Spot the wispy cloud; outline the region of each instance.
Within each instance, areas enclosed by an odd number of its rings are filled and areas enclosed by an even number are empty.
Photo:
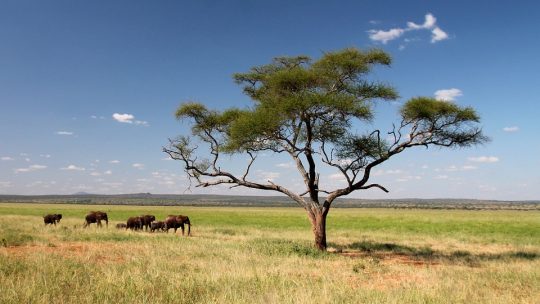
[[[136,125],[149,126],[149,123],[146,121],[139,120],[135,120],[135,115],[124,113],[125,114],[115,113],[111,116],[117,121],[123,123],[134,124]]]
[[[370,30],[369,33],[369,38],[374,41],[379,41],[385,44],[389,41],[396,39],[403,35],[405,32],[405,30],[400,28],[392,28],[394,29],[386,30]]]
[[[74,134],[74,132],[66,131],[57,131],[56,134],[59,135],[67,135],[69,136]]]
[[[380,169],[378,170],[376,170],[373,174],[373,176],[391,175],[393,175],[405,173],[402,170],[398,169],[393,169],[395,170],[390,169],[386,170]]]
[[[118,160],[112,160],[108,162],[112,164],[117,164],[121,162]]]
[[[139,169],[144,169],[144,164],[140,163],[135,163],[131,165],[133,166],[132,167]]]
[[[396,179],[397,182],[406,182],[412,180],[421,180],[422,178],[421,176],[409,175],[410,176],[406,176]]]
[[[137,120],[133,122],[137,125],[148,126],[149,126],[149,123],[147,121],[143,121]]]
[[[0,188],[5,188],[12,187],[12,183],[9,181],[0,181]]]
[[[269,181],[274,181],[281,176],[279,172],[272,172],[260,170],[257,170],[257,176],[260,180],[264,182]]]
[[[480,156],[478,157],[469,157],[468,160],[473,162],[488,163],[494,163],[499,161],[499,158],[494,156]]]
[[[111,116],[117,121],[123,123],[129,123],[129,124],[133,123],[134,115],[125,113],[123,114],[117,113],[115,113]]]
[[[518,126],[512,126],[508,127],[505,127],[504,126],[503,131],[508,132],[516,132],[520,130]]]
[[[438,27],[435,27],[432,31],[432,37],[431,42],[434,43],[438,41],[440,41],[448,39],[448,34]]]
[[[278,163],[276,166],[280,168],[286,168],[286,169],[290,168],[294,168],[295,166],[292,162],[289,162],[285,163]]]
[[[10,161],[15,160],[11,157],[5,156],[0,158],[2,161]]]
[[[79,167],[75,165],[69,165],[69,166],[61,168],[61,170],[76,171],[85,171],[86,169],[82,167]]]
[[[455,165],[452,165],[443,170],[448,172],[463,171],[468,171],[477,169],[477,167],[475,166],[470,165],[466,165],[459,167]]]
[[[425,20],[423,24],[417,24],[413,22],[407,22],[407,26],[403,28],[394,28],[387,30],[377,30],[373,29],[368,31],[369,37],[371,40],[385,44],[389,41],[394,40],[402,36],[407,32],[411,31],[426,30],[431,31],[431,43],[435,43],[443,40],[448,39],[448,34],[444,31],[438,26],[436,24],[437,19],[431,13],[425,14]]]
[[[40,165],[32,165],[26,168],[18,168],[13,171],[16,173],[24,173],[29,172],[46,169],[47,167],[48,166]]]
[[[444,89],[438,90],[434,93],[435,97],[435,99],[443,101],[455,101],[456,98],[462,96],[463,94],[461,90],[456,88],[452,88],[450,89]]]

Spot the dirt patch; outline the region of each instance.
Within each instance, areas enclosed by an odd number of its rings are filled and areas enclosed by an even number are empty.
[[[345,252],[339,253],[340,255],[351,258],[375,258],[379,260],[385,264],[403,264],[417,266],[427,266],[440,265],[440,263],[436,261],[432,260],[420,259],[416,259],[412,256],[395,253],[371,253],[359,251],[352,251],[350,252]]]
[[[363,289],[371,289],[381,291],[386,291],[404,286],[409,286],[413,285],[415,286],[428,284],[426,278],[418,274],[409,274],[387,273],[376,273],[365,276],[351,276],[347,277],[346,281],[349,286],[354,289],[360,288]]]
[[[73,242],[45,245],[37,244],[33,245],[17,246],[0,247],[0,254],[5,254],[14,257],[24,259],[36,254],[50,254],[57,255],[61,257],[93,262],[98,264],[105,263],[121,263],[125,262],[125,257],[119,254],[120,251],[110,247],[117,247],[113,244],[99,244],[101,245]]]

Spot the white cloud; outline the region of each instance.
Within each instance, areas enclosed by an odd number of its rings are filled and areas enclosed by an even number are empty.
[[[0,181],[0,188],[7,188],[12,186],[12,183],[8,181]]]
[[[417,24],[413,22],[407,22],[407,27],[403,28],[393,28],[389,30],[368,30],[369,38],[374,41],[381,42],[385,44],[389,41],[399,38],[407,32],[411,31],[424,30],[428,30],[432,32],[431,41],[433,43],[447,39],[449,35],[436,25],[436,19],[431,13],[425,14],[425,20],[423,24]],[[401,51],[404,47],[402,44],[400,48]],[[410,40],[405,41],[409,42]]]
[[[446,175],[438,175],[434,178],[437,179],[448,179],[448,176]]]
[[[136,125],[149,126],[149,123],[146,121],[140,121],[138,120],[134,122]]]
[[[458,170],[457,166],[453,165],[449,166],[449,167],[445,169],[445,171],[452,172],[456,171]]]
[[[389,41],[399,38],[405,31],[404,29],[396,28],[387,31],[381,30],[372,30],[368,31],[369,33],[369,38],[374,41],[379,41],[385,44]]]
[[[509,127],[505,127],[504,126],[503,131],[508,132],[515,132],[519,131],[519,127],[517,126],[511,126]]]
[[[40,170],[47,168],[47,166],[41,165],[32,165],[26,168],[19,168],[14,170],[15,173],[22,173],[35,171]]]
[[[488,163],[494,163],[499,161],[499,158],[494,156],[480,156],[478,157],[469,157],[468,160],[473,162]]]
[[[452,88],[450,89],[444,89],[438,90],[434,93],[435,97],[435,99],[443,101],[455,101],[456,98],[461,96],[463,95],[462,91],[456,88]]]
[[[374,171],[372,175],[374,176],[391,175],[399,174],[404,173],[402,170],[398,169],[392,170],[393,169],[386,170],[381,169]]]
[[[421,180],[422,178],[421,176],[417,176],[409,175],[410,176],[406,176],[396,179],[396,181],[401,182],[406,182],[412,180]]]
[[[119,122],[124,123],[139,125],[144,126],[149,126],[149,123],[146,121],[139,120],[135,120],[135,116],[131,114],[123,113],[125,114],[115,113],[112,115],[113,119],[114,119]]]
[[[435,43],[443,40],[448,39],[448,34],[438,27],[435,27],[432,31],[432,36],[431,43]]]
[[[328,176],[328,178],[332,180],[339,181],[346,181],[346,180],[345,176],[341,173],[335,173]]]
[[[133,119],[136,117],[134,115],[125,113],[124,114],[114,113],[112,116],[113,118],[119,122],[124,123],[129,123],[129,124],[133,123]]]
[[[108,170],[103,173],[103,174],[107,175],[111,175],[112,173],[112,171],[110,170]]]
[[[10,161],[15,160],[11,157],[5,156],[0,158],[2,161]]]
[[[493,192],[497,191],[497,188],[493,186],[489,185],[482,184],[478,186],[479,190]]]
[[[49,154],[40,154],[40,157],[49,158],[52,156]]]
[[[143,169],[144,168],[144,164],[139,163],[136,163],[132,164],[132,167],[139,169]]]
[[[425,15],[425,20],[424,24],[420,25],[418,25],[412,22],[407,22],[408,29],[413,30],[420,30],[424,29],[427,30],[431,30],[432,35],[431,38],[431,43],[433,43],[447,39],[448,39],[448,34],[441,29],[440,27],[436,26],[436,18],[431,14],[429,13]]]
[[[121,162],[118,160],[112,160],[108,162],[112,164],[117,164]]]
[[[61,169],[61,170],[76,171],[85,171],[85,168],[81,167],[78,167],[74,165],[69,165],[69,166],[62,168]]]
[[[284,168],[293,168],[294,166],[295,165],[291,162],[286,162],[288,163],[280,163],[276,165],[277,167]]]
[[[91,172],[90,175],[93,176],[101,176],[101,173],[97,172],[93,171],[95,172]]]
[[[75,134],[73,132],[65,131],[57,131],[56,134],[59,135],[71,135]]]
[[[470,165],[466,165],[459,167],[455,165],[452,165],[443,170],[445,171],[448,172],[465,171],[468,171],[477,169],[477,167],[475,166]],[[436,172],[438,172],[437,170]]]
[[[280,177],[280,173],[278,172],[270,172],[261,170],[257,170],[257,177],[263,181],[263,182],[270,181],[276,181],[274,180]]]
[[[265,181],[266,180],[273,181],[276,179],[280,177],[280,173],[276,172],[266,172],[264,176]]]
[[[418,25],[412,22],[407,22],[407,27],[410,29],[416,30],[421,29],[429,29],[435,26],[436,20],[436,18],[431,14],[429,13],[425,15],[425,19],[424,24],[420,25]]]

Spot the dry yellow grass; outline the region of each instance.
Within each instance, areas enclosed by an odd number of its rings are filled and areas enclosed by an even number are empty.
[[[527,237],[528,242],[520,239],[519,232],[483,242],[479,236],[447,231],[440,236],[424,231],[399,235],[388,231],[360,231],[345,227],[331,231],[330,242],[343,253],[320,253],[310,247],[312,237],[309,230],[284,227],[278,223],[269,228],[219,222],[212,224],[194,221],[193,237],[181,237],[173,234],[118,231],[110,225],[108,229],[82,229],[80,218],[67,216],[57,227],[43,227],[39,216],[9,214],[4,213],[0,218],[0,239],[5,239],[5,246],[0,248],[0,303],[96,303],[100,302],[123,303],[409,303],[538,303],[540,292],[540,255],[539,236]],[[531,229],[538,229],[538,214],[528,213]],[[381,221],[392,221],[388,212],[382,212]],[[478,223],[488,214],[476,213]],[[440,220],[436,212],[431,215],[433,222]],[[246,219],[252,216],[249,209],[244,209]],[[226,212],[227,209],[214,208],[214,212]],[[356,214],[359,221],[363,220],[360,210]],[[195,208],[189,211],[197,218]],[[129,206],[122,211],[129,213]],[[340,220],[338,213],[333,220]],[[369,217],[375,214],[368,210]]]

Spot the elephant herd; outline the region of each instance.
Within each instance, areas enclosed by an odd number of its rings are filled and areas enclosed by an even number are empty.
[[[155,231],[164,231],[168,232],[170,229],[174,229],[175,234],[179,227],[182,231],[183,236],[185,232],[185,225],[189,226],[188,227],[188,236],[190,235],[191,225],[189,217],[181,215],[168,215],[164,221],[156,221],[155,215],[140,215],[142,216],[130,217],[125,224],[121,223],[116,225],[116,228],[121,229],[142,230],[154,232]]]
[[[156,221],[155,216],[151,215],[140,215],[142,216],[130,217],[125,224],[121,223],[117,224],[116,228],[121,229],[142,230],[154,232],[155,231],[164,231],[168,232],[172,228],[175,234],[179,227],[182,231],[182,235],[184,235],[185,225],[188,225],[188,236],[190,236],[191,224],[188,216],[180,215],[168,215],[164,221]],[[102,221],[105,221],[106,226],[108,227],[108,217],[107,213],[100,211],[92,211],[86,215],[85,219],[84,228],[88,227],[90,224],[95,223],[98,227],[102,227]],[[43,217],[45,225],[56,225],[62,218],[62,214],[48,214]]]

